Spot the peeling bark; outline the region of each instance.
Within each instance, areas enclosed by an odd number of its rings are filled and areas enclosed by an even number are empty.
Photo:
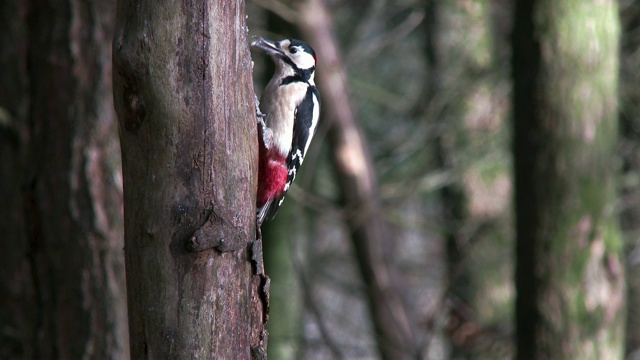
[[[114,99],[119,118],[123,165],[125,214],[125,248],[132,358],[241,358],[260,357],[266,345],[266,294],[269,280],[252,267],[251,252],[255,231],[255,197],[257,166],[257,139],[251,61],[246,33],[244,3],[232,1],[209,1],[180,3],[148,1],[121,1],[118,5],[114,43]]]

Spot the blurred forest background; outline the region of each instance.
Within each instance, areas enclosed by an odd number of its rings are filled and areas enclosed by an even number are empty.
[[[247,2],[249,34],[273,39],[300,38],[310,43],[319,55],[316,77],[323,99],[322,121],[303,167],[276,219],[264,226],[266,272],[272,278],[268,352],[271,359],[473,359],[544,358],[640,359],[640,1],[389,0],[316,0],[294,1],[256,0]],[[123,249],[122,186],[117,124],[112,102],[111,59],[115,1],[70,1],[31,2],[17,0],[0,2],[0,211],[0,358],[129,358]],[[254,52],[254,77],[258,95],[274,68],[265,55]]]

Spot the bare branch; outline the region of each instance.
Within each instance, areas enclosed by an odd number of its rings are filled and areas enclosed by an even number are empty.
[[[355,112],[351,104],[346,78],[335,39],[331,32],[331,20],[322,0],[308,0],[301,5],[298,25],[307,38],[316,48],[318,56],[318,79],[321,84],[326,119],[331,122],[332,153],[340,179],[346,209],[349,209],[347,223],[350,229],[352,242],[357,255],[357,259],[368,293],[375,333],[381,355],[385,359],[408,359],[415,358],[417,347],[412,324],[406,309],[394,285],[395,276],[391,273],[384,256],[383,245],[389,239],[387,226],[380,211],[377,185],[372,160],[367,148],[366,142],[356,122]]]
[[[422,11],[417,10],[412,12],[401,24],[389,32],[381,34],[379,37],[366,41],[360,42],[358,46],[355,46],[348,52],[345,63],[352,64],[362,59],[374,56],[386,47],[403,39],[419,26],[426,14]]]

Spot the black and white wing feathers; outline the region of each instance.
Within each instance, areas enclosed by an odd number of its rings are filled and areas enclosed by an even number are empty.
[[[296,108],[291,149],[287,157],[288,178],[284,188],[283,194],[270,205],[265,217],[272,218],[275,214],[282,203],[285,195],[291,184],[294,180],[303,161],[314,134],[317,128],[319,118],[320,102],[320,96],[316,86],[310,85],[304,99]]]

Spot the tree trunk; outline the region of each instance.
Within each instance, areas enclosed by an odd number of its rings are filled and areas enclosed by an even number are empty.
[[[640,75],[637,71],[640,67],[640,59],[639,55],[640,45],[636,35],[637,30],[640,26],[640,1],[627,2],[625,8],[620,10],[624,27],[622,40],[621,59],[621,83],[620,108],[621,132],[620,148],[623,161],[624,177],[621,199],[621,222],[622,230],[625,236],[627,273],[627,302],[626,349],[628,359],[637,358],[640,353],[640,262],[638,256],[640,252],[640,185],[637,180],[640,175],[640,105]]]
[[[132,358],[181,358],[222,359],[260,357],[265,348],[266,293],[267,279],[254,273],[261,272],[261,253],[253,252],[250,245],[255,233],[255,196],[257,168],[257,135],[250,55],[246,33],[244,3],[232,1],[207,1],[188,3],[146,1],[119,1],[114,42],[114,99],[119,119],[123,164],[125,222],[125,249]],[[260,261],[252,265],[252,255]]]
[[[274,359],[291,360],[300,359],[303,328],[302,318],[304,301],[300,282],[301,270],[296,264],[296,249],[300,248],[303,244],[292,244],[294,239],[299,240],[303,239],[301,226],[304,224],[302,210],[292,199],[288,199],[279,210],[276,219],[262,226],[263,231],[265,254],[264,258],[265,266],[271,280],[270,294],[269,351],[269,357]]]
[[[359,268],[366,285],[370,311],[378,348],[382,359],[415,359],[420,351],[411,319],[396,287],[395,278],[386,259],[384,249],[385,243],[389,241],[390,234],[379,204],[377,184],[372,160],[361,130],[357,124],[355,112],[350,103],[348,89],[336,42],[332,34],[332,25],[327,9],[321,0],[309,0],[299,4],[301,15],[298,19],[301,31],[315,48],[318,54],[318,70],[317,74],[323,99],[324,118],[331,123],[330,137],[333,159],[341,181],[341,189],[347,221]]]
[[[511,187],[507,139],[506,83],[508,73],[496,65],[500,63],[494,50],[495,39],[492,35],[491,2],[487,0],[431,1],[435,19],[429,25],[434,39],[430,75],[433,95],[429,96],[432,107],[443,106],[438,122],[438,136],[434,144],[437,160],[444,171],[456,174],[455,182],[442,188],[442,219],[447,252],[449,289],[448,302],[449,310],[448,333],[451,341],[453,358],[480,358],[509,357],[510,342],[503,340],[503,334],[495,334],[492,330],[500,327],[511,320],[512,296],[502,294],[511,294],[511,253],[509,241],[512,235],[509,222]]]
[[[119,172],[119,152],[111,94],[111,40],[115,1],[90,3],[70,0],[54,2],[4,1],[0,6],[2,28],[0,38],[2,75],[0,79],[0,166],[2,170],[0,181],[3,203],[0,228],[4,237],[1,259],[0,287],[1,358],[55,358],[122,359],[127,357],[128,345],[122,247],[122,202]]]
[[[613,204],[616,198],[615,153],[617,129],[618,16],[616,3],[612,1],[539,0],[516,2],[515,24],[513,39],[515,186],[516,190],[517,234],[516,303],[517,357],[522,359],[623,359],[624,330],[624,266],[621,260],[622,241]]]

